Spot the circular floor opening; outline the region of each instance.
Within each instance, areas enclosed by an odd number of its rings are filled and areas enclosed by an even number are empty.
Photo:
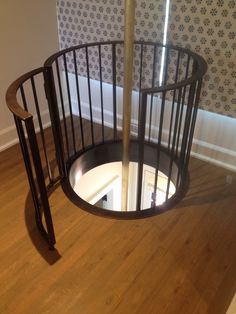
[[[142,178],[140,182],[139,141],[132,141],[130,147],[130,153],[128,195],[128,201],[125,210],[122,201],[122,142],[112,142],[106,143],[93,147],[82,153],[70,162],[69,167],[69,175],[62,185],[67,196],[79,207],[92,213],[104,216],[113,216],[119,218],[139,218],[158,214],[173,207],[184,196],[186,189],[182,175],[177,161],[172,159],[165,147],[158,147],[159,151],[159,162],[157,167],[156,157],[158,152],[156,144],[145,143],[144,148],[144,154],[142,168]]]
[[[122,161],[110,162],[96,167],[82,174],[78,168],[75,173],[73,168],[71,168],[70,177],[71,179],[70,184],[77,195],[82,199],[90,204],[103,209],[121,212],[122,210]],[[159,206],[166,202],[169,198],[173,196],[176,190],[174,183],[171,180],[168,184],[168,177],[159,170],[156,185],[156,200],[154,204],[155,168],[145,164],[143,166],[143,182],[142,187],[141,210],[147,209],[155,205]],[[129,167],[128,202],[127,211],[136,211],[137,192],[138,172],[138,162],[130,162]],[[167,187],[169,191],[167,196]]]

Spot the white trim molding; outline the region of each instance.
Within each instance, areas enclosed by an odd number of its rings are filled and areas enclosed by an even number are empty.
[[[236,128],[236,119],[199,109],[195,129],[191,155],[204,161],[212,163],[218,166],[223,167],[229,170],[236,171],[236,138],[235,134]],[[107,127],[112,127],[113,123],[112,116],[112,85],[103,82],[104,116],[104,122]],[[100,88],[100,82],[90,79],[92,99],[93,113],[94,122],[100,123],[101,119]],[[87,82],[87,78],[79,77],[80,90],[82,91],[81,95],[82,117],[89,119],[90,115],[88,99]],[[70,74],[71,94],[72,100],[73,114],[78,115],[78,108],[76,92],[75,81],[74,74]],[[119,129],[121,129],[122,123],[122,88],[117,87],[117,125]],[[137,134],[137,113],[133,112],[133,118],[131,122],[131,131],[133,134]],[[138,104],[138,93],[133,91],[133,102]],[[163,132],[164,136],[168,134],[168,130],[164,128]],[[158,128],[153,128],[155,134],[158,130]],[[170,113],[170,109],[166,111]],[[166,119],[168,121],[168,113]]]
[[[4,129],[0,130],[0,152],[10,147],[19,142],[19,141],[16,129],[15,124],[12,125]],[[43,125],[43,128],[46,128],[50,126],[51,124],[48,110],[45,110],[41,112],[41,116]],[[36,132],[39,132],[39,127],[37,122],[35,124],[35,128]],[[35,116],[34,120],[37,121],[36,117]]]
[[[12,125],[8,127],[1,130],[0,131],[0,152],[12,146],[18,142],[18,138],[15,125]]]

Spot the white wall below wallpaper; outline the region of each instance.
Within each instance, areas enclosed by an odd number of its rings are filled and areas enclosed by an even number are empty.
[[[209,112],[199,109],[196,124],[192,149],[192,155],[198,158],[228,169],[236,171],[236,136],[234,136],[236,128],[236,119]],[[104,111],[104,120],[107,127],[112,126],[112,85],[105,83],[103,85],[105,106]],[[100,83],[95,80],[91,80],[92,101],[93,107],[93,116],[95,122],[101,122],[101,109],[98,95],[100,95]],[[79,77],[79,82],[81,93],[82,113],[83,117],[89,118],[89,108],[87,86],[87,78]],[[117,88],[118,120],[117,118],[118,127],[121,127],[122,112],[119,108],[122,101],[122,88]],[[78,115],[77,98],[75,84],[71,94],[72,100],[73,112]],[[131,128],[132,132],[136,133],[137,120],[134,118],[138,115],[134,113],[131,123]],[[137,104],[138,102],[138,93],[133,91],[133,102]],[[69,78],[71,86],[75,83],[74,74],[69,74]],[[164,135],[169,133],[164,130]],[[166,118],[168,120],[167,115]]]

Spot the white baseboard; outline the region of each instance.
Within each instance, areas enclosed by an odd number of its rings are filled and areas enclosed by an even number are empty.
[[[194,138],[192,148],[191,155],[195,157],[204,161],[209,162],[216,165],[227,169],[231,171],[236,171],[236,150],[234,151],[224,147],[206,142],[196,138]],[[113,128],[113,119],[112,121],[113,116],[111,111],[104,110],[104,122],[105,126]],[[82,107],[82,116],[86,119],[90,119],[90,113],[88,103],[81,103]],[[96,124],[101,122],[100,114],[100,108],[93,107],[93,120]],[[132,119],[131,126],[131,132],[133,135],[137,135],[137,121]],[[118,130],[121,130],[122,119],[121,115],[117,115],[117,126]],[[74,109],[77,105],[76,101],[72,101]],[[164,136],[168,134],[168,130],[163,130]],[[154,131],[158,133],[158,127],[153,127]],[[74,114],[78,115],[78,112],[74,112]],[[149,125],[146,125],[147,130],[148,129]]]
[[[0,130],[0,152],[14,145],[19,142],[19,141],[16,129],[15,124],[12,125],[4,129]],[[50,126],[51,124],[48,110],[45,110],[41,112],[41,117],[43,125],[43,128],[46,128]],[[38,124],[36,122],[35,125],[35,129],[37,133],[39,130]]]
[[[236,119],[209,112],[199,109],[194,135],[191,155],[204,161],[212,163],[218,166],[223,167],[229,170],[236,171],[236,136],[234,135],[236,128]],[[106,103],[104,111],[104,121],[106,126],[111,127],[113,126],[112,115],[112,87],[107,84],[103,84],[104,94],[104,102]],[[91,80],[93,114],[94,122],[100,123],[101,119],[101,112],[99,100],[100,90],[100,86],[98,81]],[[82,116],[85,118],[90,119],[87,90],[86,86],[87,82],[85,78],[79,77],[80,84],[82,91],[86,91],[81,95],[82,103]],[[72,92],[72,97],[73,113],[78,115],[77,103],[76,98],[76,94]],[[134,118],[131,122],[131,130],[135,135],[137,131],[137,122]],[[122,103],[122,89],[118,88],[117,94],[118,104]],[[122,118],[121,114],[117,114],[117,122],[118,128],[121,128],[121,124]],[[168,134],[168,130],[163,129],[164,141]],[[73,75],[70,79],[72,84],[74,80]],[[134,99],[139,97],[134,93],[133,95]],[[158,128],[153,131],[158,133]],[[120,107],[117,111],[120,112]]]
[[[6,149],[15,144],[19,141],[18,138],[16,130],[15,125],[12,125],[12,126],[5,128],[0,131],[0,152]]]

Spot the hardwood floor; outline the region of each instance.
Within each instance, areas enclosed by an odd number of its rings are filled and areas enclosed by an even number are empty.
[[[191,183],[187,196],[174,209],[159,216],[138,220],[126,221],[97,217],[80,210],[67,199],[59,186],[50,199],[57,240],[56,251],[49,251],[36,230],[27,180],[19,146],[16,145],[0,154],[0,173],[1,177],[0,196],[0,313],[56,313],[103,314],[107,313],[124,314],[162,314],[179,313],[184,314],[225,313],[236,291],[236,174],[192,158],[190,164]],[[227,183],[226,175],[232,176],[232,184]]]

